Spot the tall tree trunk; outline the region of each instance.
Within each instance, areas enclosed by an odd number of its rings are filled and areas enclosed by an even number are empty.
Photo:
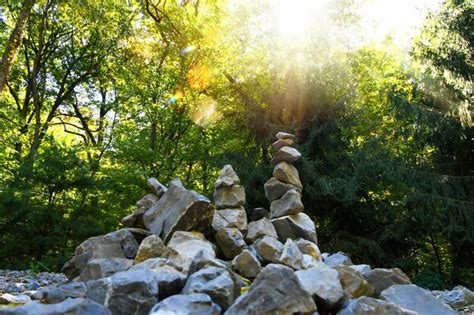
[[[36,0],[25,0],[23,4],[17,19],[15,27],[12,32],[6,46],[3,54],[2,61],[0,67],[0,95],[2,94],[8,80],[8,77],[19,50],[20,45],[25,32],[25,27],[32,8]]]

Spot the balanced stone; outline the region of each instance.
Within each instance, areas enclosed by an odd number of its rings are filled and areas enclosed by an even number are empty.
[[[234,170],[231,165],[225,165],[221,170],[217,179],[214,186],[216,189],[222,187],[230,187],[235,185],[239,185],[240,181],[240,180],[237,174]]]
[[[250,287],[247,293],[239,297],[235,302],[225,313],[225,315],[254,314],[261,314],[265,315],[276,314],[292,314],[296,313],[303,314],[311,314],[317,310],[316,306],[310,294],[303,289],[295,274],[291,268],[281,265],[269,264],[260,272]]]
[[[124,217],[121,221],[124,226],[134,228],[145,228],[143,217],[144,213],[156,202],[160,199],[154,194],[147,194],[141,199],[136,203],[136,210],[132,213]]]
[[[249,221],[255,221],[259,220],[263,218],[269,218],[269,214],[267,210],[264,208],[260,207],[252,210],[249,217]]]
[[[214,191],[213,199],[217,209],[234,208],[238,208],[244,205],[246,200],[244,187],[239,185],[235,185],[231,186],[222,186],[218,188]]]
[[[273,150],[277,151],[278,150],[282,147],[287,146],[291,146],[294,144],[294,140],[292,139],[279,139],[275,141],[272,145]]]
[[[161,237],[167,243],[175,231],[200,231],[208,234],[211,230],[211,226],[214,213],[209,200],[205,197],[193,191],[185,189],[179,180],[173,180],[169,186],[169,188],[159,201],[154,204],[144,215],[144,222],[147,228],[154,234]]]
[[[303,211],[304,207],[301,200],[300,194],[296,191],[292,189],[288,191],[279,199],[272,202],[270,208],[270,217],[271,219],[280,217],[284,216],[297,214]]]
[[[265,218],[264,218],[257,221],[250,222],[248,225],[248,231],[245,237],[245,241],[246,240],[248,244],[250,244],[254,242],[258,239],[265,236],[270,236],[276,238],[277,238],[277,233],[272,223],[269,219]]]
[[[281,148],[280,148],[270,162],[272,166],[274,166],[283,161],[290,163],[292,163],[300,159],[301,157],[301,153],[293,147],[285,146]]]
[[[275,167],[273,171],[273,177],[274,177],[280,181],[285,183],[290,184],[300,189],[304,188],[303,187],[301,183],[298,171],[294,166],[288,163],[283,161],[283,162],[278,163]]]
[[[332,254],[327,257],[324,259],[324,263],[330,266],[335,266],[344,265],[348,266],[353,265],[352,261],[348,255],[342,252],[337,252],[339,253]]]
[[[279,132],[276,134],[276,138],[279,139],[289,139],[294,140],[295,138],[294,134],[292,134],[284,132]]]
[[[271,177],[264,185],[265,195],[266,197],[270,202],[280,198],[281,197],[288,191],[293,189],[300,193],[301,193],[301,190],[295,186],[280,181],[274,177]]]
[[[317,244],[317,240],[316,229],[314,223],[309,216],[304,213],[299,213],[294,215],[290,215],[274,219],[271,221],[278,235],[279,241],[286,241],[287,238],[295,239],[302,238],[310,241]]]
[[[215,211],[212,225],[213,230],[218,230],[224,228],[236,228],[243,233],[247,232],[248,227],[247,222],[247,217],[245,209],[242,207],[235,209],[224,209]]]

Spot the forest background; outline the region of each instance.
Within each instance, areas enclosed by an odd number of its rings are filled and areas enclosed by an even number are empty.
[[[363,9],[368,0],[324,0],[316,8],[303,6],[312,1],[150,0],[0,0],[0,47],[3,54],[0,77],[0,268],[24,268],[58,270],[81,240],[117,229],[121,218],[133,210],[135,202],[146,193],[146,178],[155,177],[164,184],[179,176],[187,186],[211,197],[218,170],[225,164],[232,164],[246,186],[247,210],[268,204],[262,187],[271,175],[269,162],[274,134],[281,130],[295,133],[303,157],[298,164],[304,187],[303,200],[307,212],[316,222],[320,247],[324,252],[345,251],[354,262],[403,269],[420,285],[435,289],[461,284],[474,288],[474,175],[473,80],[474,1],[448,0],[426,15],[420,28],[404,39],[409,45],[399,45],[391,34],[376,42],[367,37],[377,29],[364,28]]]

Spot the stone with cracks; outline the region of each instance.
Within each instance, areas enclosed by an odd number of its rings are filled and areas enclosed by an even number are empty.
[[[173,249],[180,254],[191,259],[192,260],[200,251],[204,251],[208,255],[215,258],[215,246],[210,242],[206,240],[202,233],[196,232],[192,232],[178,231],[173,234],[173,236],[168,244],[169,248]]]
[[[222,187],[229,187],[240,184],[240,180],[237,174],[234,170],[231,165],[225,165],[221,170],[217,179],[214,185],[215,189]]]
[[[276,134],[276,138],[279,139],[288,139],[295,140],[295,138],[294,134],[292,134],[284,132],[279,132]]]
[[[375,268],[369,273],[367,277],[367,281],[371,284],[375,291],[375,295],[379,296],[382,291],[391,286],[397,284],[411,284],[411,282],[407,275],[397,268],[389,269],[379,268]]]
[[[221,186],[215,190],[213,195],[213,199],[217,209],[234,208],[238,208],[244,205],[246,200],[245,191],[244,187],[239,185],[229,186],[231,187]]]
[[[166,249],[166,247],[161,238],[155,235],[150,235],[143,240],[140,245],[137,254],[135,258],[135,263],[139,263],[148,259],[157,257],[161,257]]]
[[[262,270],[249,288],[247,293],[239,297],[235,302],[225,313],[225,315],[256,314],[266,315],[275,314],[292,314],[296,313],[311,314],[316,311],[316,306],[311,296],[302,287],[295,274],[291,268],[281,265],[269,264]]]
[[[257,258],[248,250],[243,250],[240,254],[233,259],[232,264],[232,268],[236,271],[241,275],[246,278],[252,279],[256,277],[261,270],[261,265]]]
[[[295,186],[285,183],[280,181],[274,177],[271,177],[264,185],[265,195],[266,197],[270,202],[276,200],[280,198],[288,191],[293,189],[297,191],[299,193],[301,193],[301,190]]]
[[[95,259],[124,258],[128,258],[133,259],[137,253],[139,245],[135,238],[128,230],[123,229],[108,234],[89,238],[77,247],[72,258],[64,265],[62,271],[70,280],[78,276],[79,276],[90,260]]]
[[[43,304],[38,301],[34,301],[22,306],[10,308],[5,308],[0,310],[1,315],[51,315],[61,315],[65,314],[76,315],[88,315],[92,314],[97,315],[111,315],[111,312],[103,306],[89,299],[79,298],[73,299],[69,298],[59,303],[53,304]]]
[[[169,188],[159,201],[154,204],[150,209],[145,212],[144,217],[145,226],[154,234],[161,237],[164,242],[167,243],[175,231],[199,231],[205,233],[210,233],[214,211],[210,204],[210,201],[205,197],[193,191],[185,189],[179,180],[175,180],[170,183]]]
[[[257,252],[264,260],[268,262],[279,263],[280,258],[283,251],[283,244],[275,238],[270,236],[264,236],[264,237],[256,241],[254,245]]]
[[[343,265],[332,267],[338,271],[341,283],[344,290],[345,296],[349,298],[357,298],[363,296],[371,296],[374,294],[374,290],[372,286],[368,283],[360,273],[348,266]]]
[[[147,185],[150,190],[158,197],[161,197],[167,190],[168,189],[155,178],[149,178],[147,181]]]
[[[235,209],[224,209],[216,211],[213,218],[212,229],[217,230],[224,228],[236,228],[242,232],[242,234],[246,232],[248,228],[246,210],[242,207]]]
[[[332,254],[327,257],[324,259],[324,263],[330,266],[334,266],[345,265],[349,266],[353,264],[351,260],[348,255],[342,252],[337,252],[339,253]]]
[[[298,214],[304,210],[304,207],[301,201],[300,194],[294,190],[289,190],[279,199],[272,202],[270,208],[270,217],[271,219],[285,216]]]
[[[316,229],[314,223],[309,216],[304,213],[298,213],[298,214],[286,216],[274,219],[271,221],[278,235],[279,240],[283,242],[288,238],[295,239],[302,238],[310,241],[317,244],[317,240]]]
[[[224,228],[217,231],[215,237],[217,246],[223,254],[226,260],[230,260],[239,254],[247,247],[242,234],[238,229],[232,228]]]
[[[175,295],[163,300],[154,306],[150,312],[150,315],[181,315],[185,314],[202,315],[221,315],[221,308],[213,302],[209,295],[200,293],[195,293],[193,294],[185,294]]]
[[[381,298],[387,301],[398,305],[409,310],[416,312],[420,315],[452,315],[459,314],[446,304],[442,302],[435,297],[429,291],[412,284],[407,284],[405,285],[393,285],[385,290],[381,294]]]
[[[271,160],[270,162],[272,166],[274,166],[283,161],[290,163],[291,163],[295,162],[301,158],[301,153],[296,149],[288,146],[284,146],[277,151],[275,155]]]
[[[282,253],[279,260],[280,262],[281,263],[296,270],[304,269],[303,268],[304,264],[303,259],[303,255],[299,249],[295,242],[290,239],[287,239],[284,245]]]
[[[153,204],[160,199],[154,194],[147,194],[141,199],[136,203],[136,210],[132,213],[124,217],[121,221],[126,227],[145,228],[145,225],[143,219],[144,214]]]
[[[295,242],[298,247],[302,253],[308,255],[312,257],[316,260],[318,261],[322,261],[321,253],[318,246],[314,243],[305,239],[301,238],[300,238],[295,241]]]
[[[226,269],[215,267],[206,267],[192,274],[188,279],[185,286],[182,291],[183,294],[203,293],[209,295],[214,303],[218,304],[220,306],[225,310],[233,303],[238,292],[234,292],[234,283],[230,274]]]
[[[357,299],[351,300],[344,304],[344,306],[338,314],[339,315],[379,315],[383,314],[396,315],[418,315],[418,313],[407,310],[395,304],[369,297],[364,296]]]
[[[315,267],[305,270],[296,271],[295,273],[305,290],[315,298],[315,300],[321,303],[325,309],[331,310],[338,307],[344,295],[343,289],[341,285],[339,275],[337,271],[323,263],[318,262]]]
[[[94,280],[110,276],[115,273],[127,270],[133,265],[133,259],[117,258],[109,258],[107,259],[96,259],[90,260],[79,276],[79,281],[85,281]]]
[[[304,189],[301,183],[298,171],[294,166],[284,161],[279,163],[274,167],[273,173],[273,177],[274,177],[278,180],[284,183],[292,185],[300,189],[300,190]]]
[[[272,223],[269,219],[265,218],[262,219],[257,221],[250,222],[248,225],[248,231],[245,237],[246,243],[250,244],[256,241],[256,240],[265,236],[270,236],[276,238],[277,238],[277,233]]]
[[[110,277],[88,282],[87,298],[91,299],[103,305],[115,315],[142,314],[147,314],[150,310],[158,301],[158,282],[152,271],[148,270],[136,270],[117,273]]]
[[[277,151],[281,148],[285,146],[291,146],[294,144],[294,140],[292,139],[279,139],[272,143],[272,149],[276,151]]]

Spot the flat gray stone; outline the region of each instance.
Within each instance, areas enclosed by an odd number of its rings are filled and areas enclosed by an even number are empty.
[[[412,284],[408,284],[404,285],[394,285],[384,290],[381,294],[381,298],[387,301],[398,305],[409,310],[416,312],[420,315],[454,315],[459,314],[446,304],[437,299],[428,291]]]
[[[270,162],[272,166],[274,166],[283,161],[290,163],[291,163],[295,162],[301,158],[301,153],[296,149],[292,147],[286,146],[284,146],[277,151],[275,155],[271,160]]]
[[[292,189],[296,190],[297,192],[301,193],[301,190],[294,186],[280,181],[274,177],[271,177],[264,185],[265,195],[267,199],[271,202],[280,198],[288,191]]]
[[[110,258],[106,259],[96,259],[90,260],[79,276],[78,281],[85,281],[94,280],[102,278],[111,276],[115,273],[127,270],[133,265],[133,259],[117,258]]]
[[[286,139],[279,139],[272,143],[272,148],[274,151],[278,151],[281,148],[285,146],[290,146],[294,145],[294,140],[292,139],[288,139],[288,138]]]

